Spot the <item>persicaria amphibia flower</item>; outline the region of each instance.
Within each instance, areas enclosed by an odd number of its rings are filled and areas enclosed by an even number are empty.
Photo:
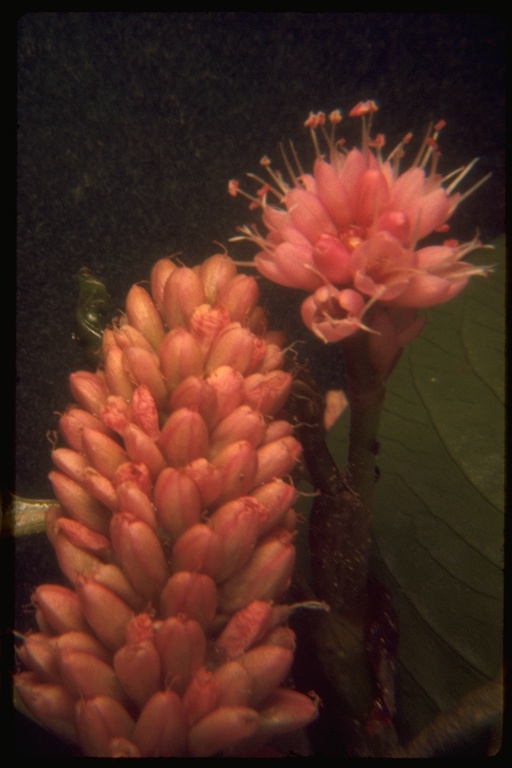
[[[57,501],[46,516],[47,534],[69,586],[41,585],[33,593],[38,631],[28,635],[18,654],[25,669],[14,678],[17,692],[30,711],[47,727],[78,742],[85,755],[115,757],[204,757],[218,754],[252,756],[271,736],[303,727],[317,716],[317,700],[284,687],[293,660],[294,633],[284,625],[291,609],[279,603],[290,584],[295,557],[296,490],[286,479],[300,461],[301,448],[289,423],[277,417],[291,389],[291,375],[282,369],[283,357],[279,334],[268,334],[255,278],[240,275],[227,255],[215,255],[193,270],[163,259],[151,270],[151,293],[136,285],[129,291],[125,315],[103,332],[102,364],[95,373],[79,371],[70,376],[74,403],[61,415],[59,427],[68,447],[55,447],[52,455],[57,468],[49,474]]]
[[[301,289],[311,293],[302,306],[302,320],[318,337],[327,342],[343,339],[361,329],[375,332],[370,311],[377,304],[390,308],[426,308],[449,300],[462,290],[472,275],[485,275],[488,270],[462,261],[465,255],[479,246],[477,240],[464,244],[449,239],[439,246],[418,247],[419,242],[434,231],[446,231],[448,220],[462,201],[486,180],[481,180],[463,194],[455,191],[474,165],[474,161],[443,178],[437,171],[439,157],[438,138],[444,121],[430,127],[414,160],[407,170],[401,171],[400,164],[412,135],[408,134],[387,156],[383,155],[384,137],[381,133],[372,139],[371,123],[378,106],[370,100],[357,104],[348,115],[362,119],[362,148],[345,149],[343,140],[335,140],[335,129],[341,120],[341,112],[310,114],[305,124],[310,130],[316,154],[312,173],[305,173],[291,144],[294,166],[283,151],[283,156],[290,181],[272,167],[267,156],[260,161],[270,178],[268,182],[253,174],[247,174],[262,185],[254,196],[242,191],[236,181],[230,181],[229,191],[231,195],[243,194],[251,200],[250,208],[260,208],[267,235],[260,234],[256,227],[241,227],[242,238],[252,240],[259,248],[253,263],[263,275],[281,285]],[[325,155],[320,148],[318,133],[324,137],[328,148]],[[273,195],[279,206],[268,202]],[[330,134],[326,129],[326,123],[332,124]]]

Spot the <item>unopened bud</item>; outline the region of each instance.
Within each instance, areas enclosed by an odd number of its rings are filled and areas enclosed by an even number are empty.
[[[166,463],[162,453],[152,438],[145,433],[142,429],[135,424],[131,423],[126,426],[123,435],[126,449],[130,458],[135,462],[140,462],[146,465],[153,481],[153,483],[166,465]]]
[[[156,631],[155,638],[155,645],[159,653],[161,661],[165,688],[176,692],[182,696],[194,673],[204,664],[206,648],[206,639],[200,623],[194,619],[181,615],[170,617],[164,620]]]
[[[161,369],[167,385],[168,391],[172,392],[181,382],[189,376],[201,376],[203,369],[203,353],[198,343],[192,334],[183,327],[173,329],[166,334],[159,348],[159,352]]]
[[[259,716],[255,710],[245,707],[221,707],[208,714],[191,728],[188,735],[188,747],[190,754],[194,757],[209,757],[221,751],[254,734],[258,728]]]
[[[204,573],[215,579],[221,570],[224,552],[222,539],[217,532],[203,523],[198,523],[185,531],[174,544],[171,554],[171,563],[173,571],[186,571]]]
[[[140,594],[149,600],[154,599],[165,584],[168,576],[168,569],[166,559],[160,542],[155,532],[149,525],[130,513],[123,512],[113,515],[110,525],[110,530],[113,544],[122,567],[131,583]]]
[[[197,412],[187,408],[181,408],[171,414],[163,426],[159,440],[159,445],[167,461],[174,467],[184,466],[198,458],[203,457],[207,454],[209,442],[208,430],[205,422]]]
[[[236,321],[245,326],[249,317],[255,308],[259,298],[259,290],[256,280],[252,277],[242,274],[238,274],[230,279],[219,292],[217,298],[217,303],[222,306],[228,311],[232,321]]]
[[[179,757],[184,755],[186,745],[187,723],[183,705],[179,696],[173,691],[167,690],[157,692],[147,701],[135,725],[132,737],[140,752],[141,757]]]
[[[243,496],[232,500],[215,510],[208,520],[208,524],[217,534],[222,543],[222,564],[217,573],[216,580],[221,583],[227,579],[244,565],[252,553],[257,541],[260,529],[267,516],[266,509],[251,497]]]
[[[69,407],[59,419],[59,430],[62,435],[70,447],[76,451],[82,452],[82,437],[84,428],[90,428],[108,434],[112,434],[108,426],[101,421],[98,417],[87,411],[76,407]]]
[[[137,346],[131,346],[123,349],[123,359],[126,370],[131,381],[136,385],[144,385],[149,389],[158,409],[165,409],[167,402],[167,388],[162,373],[159,368],[153,353],[147,350]]]
[[[266,427],[263,418],[259,412],[246,405],[241,405],[236,408],[221,421],[217,425],[213,431],[211,437],[211,452],[214,453],[228,445],[238,440],[247,440],[252,446],[257,447],[263,442],[266,431]]]
[[[180,571],[170,577],[161,593],[160,602],[160,610],[163,617],[172,617],[181,614],[198,621],[202,627],[207,627],[214,619],[217,606],[217,589],[214,581],[205,574]]]
[[[90,464],[94,468],[109,479],[112,479],[113,475],[120,464],[128,459],[128,456],[122,447],[113,439],[97,431],[86,428],[83,432],[83,449]]]
[[[188,327],[189,321],[195,309],[206,301],[203,285],[199,276],[194,270],[184,267],[173,270],[164,287],[163,310],[165,320],[169,328],[175,328],[181,326]]]
[[[236,274],[236,267],[232,260],[225,254],[215,254],[204,261],[199,267],[199,275],[204,287],[206,299],[210,304],[215,304],[219,293],[223,288]]]
[[[62,680],[72,695],[76,697],[91,698],[99,695],[112,697],[122,704],[126,703],[126,696],[114,671],[110,665],[102,661],[97,657],[86,652],[68,649],[59,652],[59,664],[62,676]]]
[[[121,737],[128,740],[131,736],[134,725],[134,721],[123,706],[117,700],[104,696],[99,696],[89,699],[79,699],[75,708],[76,726],[79,743],[86,756],[93,757],[110,757],[110,743],[113,738]]]
[[[78,371],[70,374],[70,388],[73,396],[77,403],[94,415],[98,415],[106,401],[108,394],[106,386],[102,378],[95,374],[87,371]]]
[[[104,355],[105,378],[110,392],[115,395],[121,397],[127,401],[131,399],[134,389],[134,385],[128,374],[125,365],[123,350],[117,346],[111,346]]]
[[[247,377],[244,382],[243,401],[252,407],[258,410],[265,416],[271,416],[275,414],[282,408],[288,397],[291,387],[291,377],[289,373],[281,370],[277,370],[269,373],[255,373]]]
[[[222,504],[238,497],[247,495],[254,486],[258,471],[256,450],[248,441],[237,441],[220,450],[212,459],[212,463],[221,471],[223,489],[218,499],[218,503]]]
[[[116,653],[113,661],[114,669],[124,690],[130,699],[141,709],[149,698],[161,688],[161,664],[159,654],[152,640],[142,640],[142,641],[123,645]]]
[[[165,285],[169,276],[177,267],[169,258],[162,258],[155,263],[152,268],[150,278],[151,294],[156,305],[161,313],[163,309],[163,302]]]
[[[128,292],[126,299],[126,311],[129,323],[142,333],[154,349],[157,349],[165,333],[163,322],[158,310],[153,301],[145,289],[138,285],[133,285]]]
[[[133,615],[132,609],[112,591],[94,580],[81,577],[76,584],[76,588],[81,608],[88,622],[104,645],[111,650],[115,651],[124,644],[126,627]]]
[[[201,520],[202,505],[199,491],[193,480],[182,470],[169,467],[161,472],[155,485],[153,497],[158,521],[170,536],[172,543],[188,528]]]
[[[31,598],[32,602],[41,614],[44,621],[50,629],[58,634],[73,631],[90,631],[79,601],[77,594],[70,589],[59,585],[44,584],[37,587]]]

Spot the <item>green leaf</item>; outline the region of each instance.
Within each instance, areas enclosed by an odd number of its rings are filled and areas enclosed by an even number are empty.
[[[502,660],[504,507],[505,245],[502,239],[493,252],[483,251],[471,255],[473,263],[495,263],[495,271],[486,279],[474,278],[464,292],[451,302],[429,311],[427,323],[420,336],[408,347],[389,381],[379,436],[381,447],[378,461],[381,474],[374,497],[373,530],[378,552],[376,569],[391,588],[400,623],[398,701],[403,737],[411,737],[439,711],[452,707],[462,694],[499,675]]]

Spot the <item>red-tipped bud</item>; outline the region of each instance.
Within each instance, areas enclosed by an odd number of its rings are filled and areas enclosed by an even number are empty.
[[[263,418],[259,412],[246,405],[241,405],[235,409],[221,421],[217,425],[213,431],[211,437],[211,452],[214,453],[228,445],[238,440],[246,440],[256,448],[263,441],[266,433],[266,427]]]
[[[186,267],[174,269],[165,285],[163,301],[163,311],[165,320],[169,328],[175,328],[181,326],[188,327],[189,321],[195,309],[206,301],[203,285],[200,278],[196,272]]]
[[[156,508],[157,518],[159,522],[170,536],[171,540],[175,541],[186,529],[200,521],[202,509],[201,496],[194,482],[184,471],[169,467],[163,470],[155,484],[153,500]]]
[[[41,629],[45,631],[46,627],[58,634],[73,631],[91,631],[83,612],[77,594],[70,589],[57,585],[47,584],[38,586],[32,595],[31,600],[40,614],[44,625]]]
[[[156,362],[158,357],[151,344],[142,332],[132,325],[127,322],[125,316],[114,325],[113,330],[114,338],[117,346],[122,350],[135,347],[145,350],[150,353]]]
[[[169,258],[162,258],[155,263],[151,271],[150,280],[151,294],[156,305],[160,312],[162,312],[163,308],[164,291],[167,280],[170,275],[177,267]]]
[[[132,423],[127,425],[123,435],[126,449],[130,458],[136,462],[140,462],[146,465],[153,481],[155,481],[161,471],[165,468],[166,464],[165,460],[160,450],[152,438],[145,433],[142,429]]]
[[[95,696],[102,695],[111,697],[122,703],[126,703],[126,696],[114,671],[110,665],[102,661],[97,657],[86,652],[69,649],[59,652],[59,664],[62,676],[62,680],[72,695],[76,697],[90,698]]]
[[[63,652],[67,650],[75,650],[84,652],[95,656],[105,662],[110,663],[112,658],[111,653],[91,634],[83,632],[68,632],[54,638],[54,643],[59,652]]]
[[[122,462],[127,461],[129,457],[121,446],[111,438],[97,431],[85,428],[83,432],[83,449],[90,464],[98,471],[107,478],[112,479],[115,472],[118,467]]]
[[[254,600],[234,614],[215,642],[215,646],[224,653],[227,659],[234,659],[246,651],[266,634],[273,624],[272,606],[269,601]]]
[[[232,260],[225,254],[215,254],[204,261],[199,267],[199,275],[204,287],[206,299],[210,304],[215,304],[219,293],[223,288],[236,274],[236,267]]]
[[[244,380],[243,402],[258,410],[265,416],[271,416],[275,414],[282,408],[288,397],[291,387],[291,378],[290,374],[284,371],[279,370],[268,373],[256,373],[249,376]]]
[[[229,661],[216,669],[214,673],[214,679],[218,693],[218,706],[247,706],[250,700],[252,684],[249,674],[238,661]]]
[[[109,757],[111,753],[110,743],[113,738],[121,737],[128,740],[131,736],[134,726],[134,722],[124,707],[117,700],[104,696],[98,696],[91,699],[80,699],[77,703],[75,709],[76,726],[79,743],[86,756],[93,757]]]
[[[221,570],[224,552],[221,537],[211,528],[202,523],[198,523],[185,531],[179,538],[172,549],[171,558],[171,566],[173,571],[185,571],[205,573],[215,579]]]
[[[153,301],[145,289],[138,285],[133,285],[128,292],[126,299],[126,311],[129,323],[142,333],[154,349],[158,349],[165,332],[163,322],[158,310]]]
[[[140,613],[132,618],[128,624],[126,630],[126,644],[138,643],[147,640],[154,641],[155,632],[155,628],[151,617],[146,613]]]
[[[118,435],[122,435],[127,424],[129,424],[132,418],[132,412],[131,405],[125,399],[118,395],[109,395],[105,404],[102,408],[100,414],[101,421]]]
[[[212,673],[204,667],[200,667],[193,676],[182,698],[182,699],[189,727],[193,725],[216,707],[218,699],[218,691]]]
[[[154,599],[165,584],[168,576],[168,569],[166,559],[160,542],[155,532],[149,525],[130,513],[116,513],[112,518],[110,526],[112,541],[124,572],[137,591],[148,600]]]
[[[287,531],[281,531],[275,534],[270,535],[259,544],[246,565],[231,578],[223,584],[219,591],[219,605],[221,610],[229,614],[241,609],[249,602],[255,599],[275,601],[280,598],[289,585],[295,559],[295,549],[291,541],[292,535]]]
[[[208,524],[217,534],[222,542],[223,557],[222,564],[216,576],[218,582],[224,581],[241,568],[251,555],[257,541],[260,529],[267,516],[266,509],[251,497],[239,497],[225,504],[217,509],[208,520]]]
[[[140,752],[141,757],[179,757],[184,755],[186,745],[187,723],[183,705],[178,695],[172,691],[158,691],[148,700],[135,725],[132,737]]]
[[[155,644],[161,658],[165,689],[176,691],[181,696],[182,695],[196,671],[203,665],[206,649],[206,639],[201,625],[194,619],[181,615],[168,618],[162,622],[155,634]]]
[[[115,672],[124,690],[130,699],[140,710],[149,698],[161,688],[161,664],[159,654],[152,640],[142,640],[141,642],[125,644],[116,652],[113,662]]]
[[[49,476],[55,495],[59,503],[70,516],[87,527],[104,534],[108,534],[109,514],[105,507],[95,499],[80,485],[66,475],[60,472],[52,471]]]
[[[152,484],[150,472],[147,466],[142,462],[137,463],[128,461],[119,465],[112,479],[113,484],[116,489],[121,485],[127,482],[133,483],[139,487],[143,493],[149,496],[152,488]]]
[[[217,303],[222,306],[228,311],[232,321],[238,322],[245,326],[259,299],[259,290],[256,280],[252,277],[241,274],[238,274],[229,280],[219,292],[217,298]]]
[[[161,594],[160,601],[160,610],[163,617],[172,617],[181,614],[198,621],[203,627],[207,627],[214,619],[217,606],[217,589],[213,580],[205,574],[182,571],[171,576]]]
[[[294,470],[300,458],[302,452],[302,448],[299,442],[294,438],[290,436],[289,435],[262,446],[257,450],[258,462],[258,469],[255,481],[255,485],[263,484],[287,474]]]
[[[203,718],[190,729],[188,736],[188,747],[190,754],[194,757],[209,757],[221,751],[254,734],[258,728],[259,716],[255,710],[245,707],[222,707],[215,710]]]
[[[221,472],[223,489],[218,500],[219,505],[241,496],[247,495],[254,486],[257,473],[257,452],[248,441],[239,441],[231,444],[222,449],[213,457],[212,462]]]
[[[168,391],[172,392],[181,382],[189,376],[201,376],[203,369],[203,353],[198,343],[192,334],[183,327],[173,329],[166,334],[159,348],[160,366],[167,385]]]
[[[144,433],[154,440],[159,436],[159,417],[157,407],[153,396],[147,386],[141,384],[135,388],[131,403],[131,409],[133,422],[144,431]]]
[[[76,586],[78,596],[83,613],[98,637],[104,645],[111,650],[115,651],[124,644],[126,627],[133,615],[132,609],[111,590],[92,579],[82,578],[78,579]]]
[[[231,412],[236,407],[242,403],[244,379],[241,373],[230,366],[223,365],[208,375],[207,382],[211,385],[215,392],[217,397],[217,420],[221,420]]]
[[[270,443],[283,437],[292,436],[294,433],[292,425],[288,421],[284,420],[275,419],[268,424],[265,435],[264,443]]]
[[[205,456],[208,450],[209,439],[207,426],[200,414],[188,408],[181,408],[170,415],[162,429],[159,442],[162,452],[169,463],[175,467],[184,466],[198,458]]]
[[[231,322],[231,318],[227,310],[220,306],[213,307],[208,304],[203,304],[196,308],[190,320],[190,328],[202,351],[206,354],[217,337]]]
[[[78,371],[70,374],[70,388],[73,396],[77,403],[94,415],[99,415],[102,407],[106,401],[108,393],[105,383],[102,378],[95,374],[87,371]]]

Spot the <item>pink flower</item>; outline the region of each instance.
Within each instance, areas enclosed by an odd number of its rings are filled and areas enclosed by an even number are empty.
[[[476,240],[464,246],[450,240],[441,245],[417,249],[418,242],[435,231],[447,231],[446,223],[462,200],[483,183],[483,179],[462,195],[454,191],[476,161],[444,178],[436,172],[439,156],[437,141],[443,121],[430,128],[412,166],[401,172],[400,161],[411,138],[409,133],[385,159],[382,155],[384,137],[380,134],[372,140],[370,131],[373,114],[378,110],[374,101],[359,102],[350,112],[350,117],[361,117],[363,126],[361,149],[346,150],[334,137],[335,126],[341,121],[340,111],[334,111],[327,117],[332,126],[330,136],[325,129],[325,113],[311,113],[305,124],[310,130],[316,153],[312,174],[304,173],[292,147],[297,169],[295,173],[288,157],[284,158],[292,183],[288,184],[280,173],[273,170],[267,157],[260,160],[273,181],[269,184],[250,173],[262,186],[255,197],[241,192],[251,200],[251,208],[260,207],[267,233],[264,237],[254,228],[242,227],[242,237],[256,243],[260,249],[253,262],[264,276],[281,285],[305,290],[311,294],[302,305],[302,317],[306,325],[325,342],[341,340],[361,329],[372,330],[372,326],[362,322],[363,315],[376,303],[400,307],[423,308],[447,301],[461,291],[472,274],[486,275],[487,270],[461,261],[462,256],[480,245]],[[327,157],[320,151],[317,134],[320,129],[328,145]],[[233,196],[241,191],[237,182],[231,181],[228,189]],[[268,203],[270,193],[277,197],[280,208]]]

